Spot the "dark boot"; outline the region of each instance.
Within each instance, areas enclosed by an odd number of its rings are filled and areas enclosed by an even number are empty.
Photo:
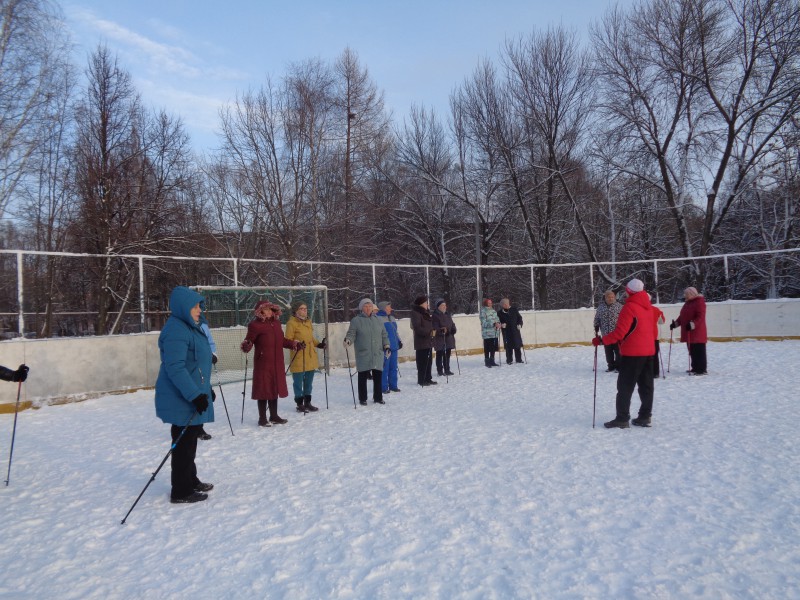
[[[500,365],[496,362],[495,361],[495,354],[493,351],[490,355],[490,366],[495,367],[499,367]]]
[[[312,395],[306,395],[304,398],[304,405],[306,410],[310,412],[315,412],[319,410],[319,409],[311,404]]]
[[[640,416],[630,421],[633,425],[641,427],[651,427],[651,417],[644,417]]]
[[[258,425],[262,427],[269,427],[270,424],[267,418],[267,400],[257,400],[258,411],[259,415]]]
[[[274,424],[284,424],[288,422],[286,419],[281,418],[278,414],[277,409],[278,399],[269,399],[268,402],[269,412],[270,414],[269,421]]]
[[[304,397],[300,396],[302,397],[295,397],[294,399],[296,404],[296,408],[297,412],[301,412],[303,413],[307,412],[305,408],[304,407]]]
[[[622,429],[629,428],[630,425],[627,419],[621,419],[615,416],[615,419],[611,421],[604,423],[604,427],[609,429],[614,428],[618,428]]]

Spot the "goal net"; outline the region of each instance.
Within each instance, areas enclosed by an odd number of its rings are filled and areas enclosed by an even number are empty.
[[[288,319],[292,316],[291,305],[298,301],[305,303],[308,308],[308,317],[312,322],[314,337],[321,341],[328,336],[327,286],[242,287],[238,286],[197,286],[192,288],[205,297],[205,314],[216,347],[217,363],[211,380],[214,385],[244,380],[247,365],[247,379],[252,378],[253,352],[246,355],[239,349],[247,331],[247,326],[254,317],[253,310],[258,301],[267,300],[282,307],[280,320],[284,330]],[[317,349],[320,368],[329,369],[327,353]],[[284,357],[286,368],[289,364],[290,353],[286,349]]]

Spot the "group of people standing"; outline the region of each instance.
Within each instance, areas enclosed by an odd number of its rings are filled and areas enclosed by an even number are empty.
[[[507,364],[524,363],[522,356],[523,346],[521,331],[523,324],[523,319],[517,308],[512,306],[508,298],[503,298],[500,303],[500,311],[494,311],[492,298],[483,299],[483,306],[479,314],[483,343],[485,366],[490,368],[500,366],[495,360],[495,353],[499,352],[499,337],[502,332]]]
[[[632,424],[642,427],[649,427],[651,423],[654,388],[654,379],[659,376],[659,323],[665,322],[664,313],[652,304],[641,280],[632,278],[626,285],[627,296],[623,304],[618,302],[615,293],[610,290],[605,293],[603,302],[597,310],[594,318],[595,338],[591,341],[595,347],[604,346],[608,372],[618,372],[615,419],[603,424],[607,428],[627,428]],[[705,300],[693,286],[684,291],[685,302],[678,318],[671,322],[670,330],[681,327],[681,341],[688,344],[691,366],[688,372],[692,375],[706,375],[706,353],[707,333],[705,319]],[[637,417],[631,420],[630,407],[633,390],[637,388],[641,403]]]

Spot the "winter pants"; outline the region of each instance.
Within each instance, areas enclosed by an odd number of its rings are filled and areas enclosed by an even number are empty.
[[[517,363],[523,363],[520,347],[513,348],[509,346],[505,347],[506,360],[507,364],[512,364],[515,358]]]
[[[378,401],[382,400],[382,391],[381,387],[382,383],[382,372],[378,370],[366,371],[358,371],[358,393],[359,401],[363,403],[367,401],[367,382],[370,375],[373,382],[373,401]]]
[[[436,355],[436,363],[437,373],[442,376],[446,372],[450,372],[450,360],[452,349],[448,348],[443,350],[437,350]]]
[[[701,373],[705,374],[707,371],[706,344],[704,343],[690,343],[688,344],[691,366],[691,371],[695,373]]]
[[[416,350],[416,363],[418,379],[418,385],[422,385],[424,383],[432,380],[432,349],[423,349],[421,350]]]
[[[191,425],[187,427],[185,433],[175,445],[184,427],[177,425],[171,425],[171,439],[175,446],[171,454],[171,481],[172,487],[171,498],[183,498],[192,494],[198,482],[195,460],[198,437],[203,425]]]
[[[315,372],[314,370],[295,373],[292,373],[294,398],[312,395],[313,380]]]
[[[611,370],[617,369],[620,357],[619,348],[618,344],[612,344],[608,345],[604,345],[605,356],[606,358],[608,369]]]
[[[619,372],[617,383],[616,410],[616,421],[626,421],[630,419],[630,405],[634,388],[638,387],[638,392],[641,402],[638,417],[643,418],[652,417],[653,395],[654,389],[653,368],[652,363],[654,356],[621,356],[618,366]]]
[[[382,375],[382,390],[384,393],[388,392],[392,389],[398,389],[398,361],[397,350],[392,350],[390,357],[384,359]]]
[[[489,338],[483,340],[484,354],[486,363],[494,362],[494,355],[498,348],[498,338]]]

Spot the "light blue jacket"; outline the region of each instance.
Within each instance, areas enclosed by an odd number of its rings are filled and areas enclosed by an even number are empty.
[[[195,425],[214,421],[210,375],[212,366],[211,349],[208,340],[199,323],[195,323],[191,316],[190,310],[198,303],[203,307],[204,299],[202,295],[186,287],[178,286],[172,292],[170,298],[170,307],[171,313],[160,334],[158,342],[161,360],[161,365],[155,388],[155,400],[156,414],[164,423],[184,426],[196,409],[191,401],[201,394],[206,394],[209,402],[208,409],[192,419],[191,424]]]
[[[487,307],[483,307],[480,311],[481,334],[483,339],[492,339],[498,337],[497,329],[496,329],[495,324],[500,322],[499,318],[494,308]]]

